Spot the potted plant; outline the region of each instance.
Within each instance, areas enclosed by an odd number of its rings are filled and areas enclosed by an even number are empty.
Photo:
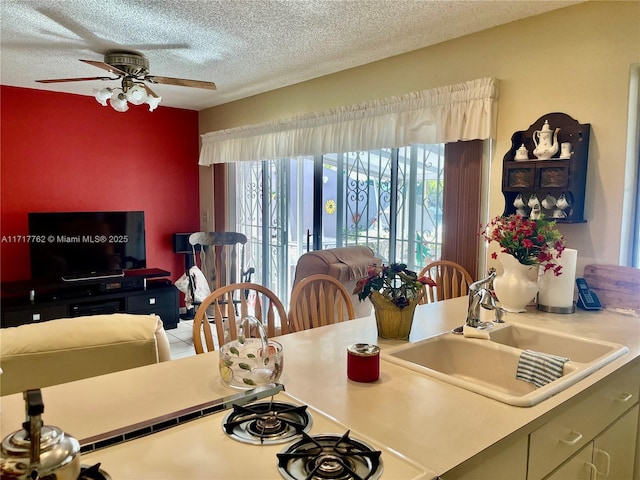
[[[386,266],[371,265],[368,269],[367,276],[359,280],[356,284],[353,293],[358,295],[360,301],[369,298],[373,304],[379,336],[383,338],[402,339],[407,339],[411,330],[415,308],[424,294],[424,285],[435,286],[435,282],[427,277],[418,278],[416,273],[407,269],[407,264],[393,263]]]

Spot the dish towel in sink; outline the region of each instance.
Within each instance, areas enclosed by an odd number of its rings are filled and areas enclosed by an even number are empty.
[[[532,383],[538,387],[541,387],[561,377],[563,372],[564,365],[569,359],[564,357],[527,350],[526,350],[520,354],[516,375],[516,379],[526,381]]]

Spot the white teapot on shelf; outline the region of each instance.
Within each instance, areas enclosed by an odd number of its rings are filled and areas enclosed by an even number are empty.
[[[533,132],[533,141],[535,145],[535,148],[532,153],[539,159],[544,160],[552,158],[559,150],[558,137],[559,128],[552,130],[547,119],[545,122],[541,130],[537,130]]]

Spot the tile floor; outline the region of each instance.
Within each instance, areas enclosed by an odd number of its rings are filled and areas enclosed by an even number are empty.
[[[189,356],[195,355],[192,336],[193,320],[180,320],[177,328],[166,330],[167,336],[169,340],[171,351],[171,356],[172,360]]]
[[[177,359],[191,356],[196,354],[193,343],[193,320],[183,320],[181,319],[178,324],[177,328],[166,330],[170,345],[171,359]],[[211,325],[214,342],[216,345],[216,351],[218,348],[218,343],[215,325]],[[204,336],[202,336],[203,346],[205,343]]]

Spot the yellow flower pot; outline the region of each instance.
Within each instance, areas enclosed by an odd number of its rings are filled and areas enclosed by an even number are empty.
[[[375,290],[369,297],[374,307],[377,328],[379,337],[387,339],[394,339],[407,340],[411,331],[415,309],[418,303],[419,298],[412,300],[409,305],[402,309],[397,306],[391,301]]]

